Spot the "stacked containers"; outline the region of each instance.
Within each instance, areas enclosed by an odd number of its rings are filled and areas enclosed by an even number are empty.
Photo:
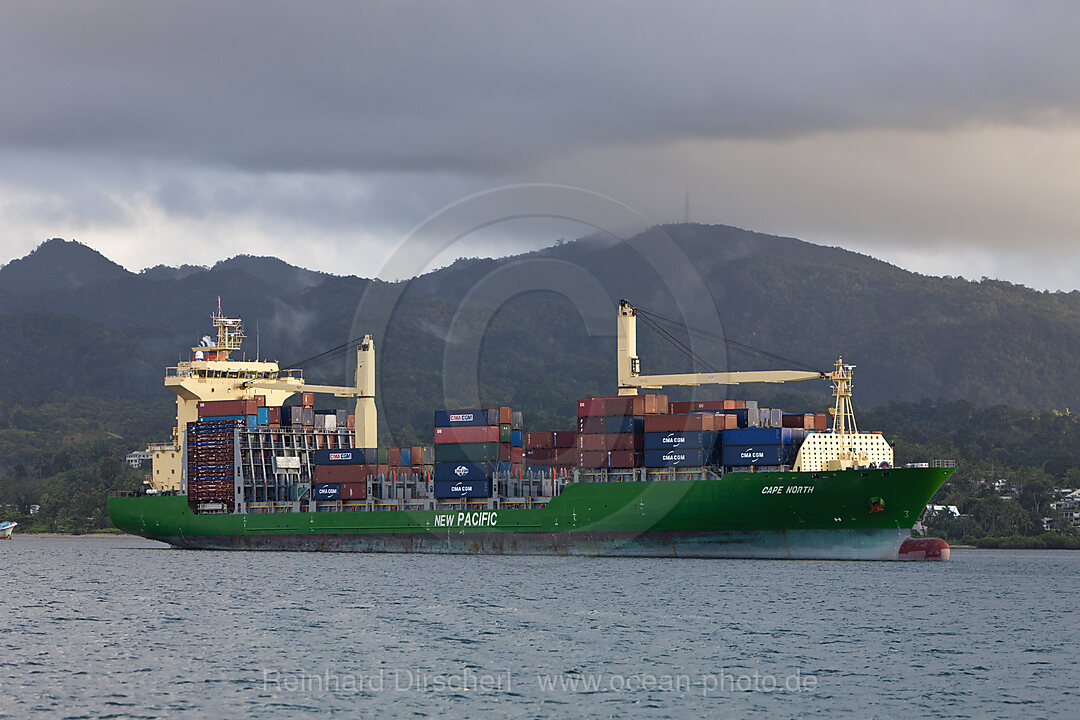
[[[350,448],[346,449],[327,449],[317,450],[315,454],[315,474],[312,486],[312,499],[319,500],[356,499],[362,500],[367,498],[368,477],[379,473],[377,461],[378,451],[373,448]]]
[[[805,434],[805,430],[799,429],[797,433],[791,428],[748,428],[725,431],[722,435],[721,464],[726,467],[766,466],[770,467],[790,465],[794,462],[796,451]]]
[[[520,477],[523,469],[523,438],[521,413],[514,413],[509,407],[447,410],[435,411],[434,492],[436,499],[463,498],[487,498],[493,495],[493,474],[502,471]]]
[[[583,468],[633,468],[642,465],[644,447],[644,422],[647,415],[668,413],[668,398],[664,395],[630,395],[626,396],[594,396],[578,402],[578,448],[581,452],[579,466]]]
[[[210,418],[189,423],[186,430],[188,503],[193,508],[202,503],[223,503],[231,513],[235,506],[234,490],[235,482],[235,428],[244,420],[226,416]]]
[[[644,447],[644,465],[651,468],[674,467],[699,467],[716,464],[720,446],[720,434],[728,420],[734,416],[709,413],[649,416],[645,420]]]
[[[577,448],[578,434],[576,430],[566,431],[530,432],[524,434],[524,452],[526,464],[538,466],[566,468],[579,466],[581,451]]]

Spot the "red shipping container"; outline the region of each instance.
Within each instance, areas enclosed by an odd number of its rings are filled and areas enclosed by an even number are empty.
[[[355,417],[352,413],[347,416],[347,430],[355,430]]]
[[[579,418],[602,416],[604,415],[604,403],[603,398],[589,398],[591,399],[578,401],[578,407],[577,414]]]
[[[422,465],[422,454],[423,450],[422,446],[411,446],[410,449],[411,461],[414,466],[418,466]]]
[[[608,434],[604,436],[604,449],[611,451],[631,451],[640,449],[643,445],[643,436],[639,434],[629,433],[621,433],[619,434]]]
[[[368,477],[374,473],[375,466],[369,465],[326,465],[316,466],[314,481],[318,483],[354,483],[366,481]]]
[[[717,425],[716,429],[734,429],[738,428],[737,420],[737,416],[733,414],[724,414],[726,415],[715,416],[723,419],[723,428]]]
[[[828,430],[828,415],[825,413],[815,413],[815,430],[820,431],[824,431]]]
[[[579,433],[599,434],[605,432],[606,424],[604,416],[587,416],[579,418],[578,423],[578,429]]]
[[[555,431],[554,447],[559,448],[575,448],[577,444],[578,431],[569,430],[571,431]]]
[[[399,467],[401,464],[401,457],[400,448],[392,447],[388,451],[388,464],[392,467]]]
[[[302,395],[302,407],[314,408],[314,394],[309,392],[303,392]]]
[[[523,449],[519,447],[512,447],[510,451],[510,459],[511,463],[521,464],[524,458],[523,455]]]
[[[360,482],[341,483],[340,488],[340,498],[344,500],[363,500],[367,498],[367,480]]]
[[[608,462],[608,466],[612,468],[632,468],[637,465],[635,452],[630,450],[619,450],[610,452]]]
[[[803,428],[803,415],[794,415],[786,414],[782,416],[782,428]]]
[[[478,443],[499,442],[499,426],[474,426],[470,427],[436,427],[434,439],[436,444],[449,443]]]
[[[605,434],[583,434],[578,435],[578,449],[586,451],[597,451],[606,450],[605,438]]]
[[[499,453],[500,457],[499,458],[501,462],[509,462],[511,459],[511,447],[509,443],[501,443],[500,446]]]
[[[280,425],[281,415],[281,409],[278,405],[277,407],[271,407],[267,408],[268,419],[268,423],[272,425]]]
[[[575,448],[556,448],[553,460],[553,464],[564,466],[579,466],[581,457],[581,451]]]
[[[718,400],[716,401],[701,401],[679,402],[673,402],[669,404],[669,412],[672,414],[682,414],[700,412],[719,412],[729,408],[724,407],[726,403],[735,402],[736,406],[739,401],[730,401]]]
[[[803,428],[809,430],[815,430],[815,414],[811,413],[808,413],[803,415]]]
[[[608,458],[608,453],[600,451],[582,451],[580,459],[580,467],[593,469],[598,468],[603,468],[607,466]]]
[[[252,415],[257,414],[257,407],[254,400],[234,399],[236,400],[202,401],[198,403],[199,418],[207,418],[242,415]]]
[[[555,447],[555,432],[529,432],[525,434],[525,449],[550,448]]]
[[[666,414],[668,411],[668,396],[656,394],[643,395],[644,401],[644,414],[648,415],[661,414]]]
[[[257,408],[261,408],[266,407],[266,400],[265,395],[256,395],[252,398],[255,400]]]
[[[644,432],[684,432],[710,431],[723,428],[724,417],[730,417],[734,419],[734,415],[727,416],[708,413],[694,413],[693,414],[661,415],[646,416],[644,423]]]
[[[525,451],[525,457],[529,462],[536,463],[548,463],[554,460],[556,456],[556,451],[551,448],[532,448]]]
[[[510,407],[499,407],[499,424],[512,424],[512,411]]]

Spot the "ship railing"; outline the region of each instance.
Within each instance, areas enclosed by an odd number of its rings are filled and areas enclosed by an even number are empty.
[[[179,446],[172,442],[168,443],[154,443],[148,444],[147,449],[148,452],[157,452],[162,451],[175,452],[180,450]]]
[[[498,504],[500,508],[513,509],[542,509],[552,499],[549,497],[544,497],[540,496],[536,497],[528,496],[529,497],[511,498],[500,498]]]

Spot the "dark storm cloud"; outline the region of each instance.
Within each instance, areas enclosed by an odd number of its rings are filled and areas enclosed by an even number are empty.
[[[248,170],[380,172],[515,173],[548,159],[598,145],[649,145],[678,140],[791,137],[816,132],[876,128],[942,129],[972,123],[1047,123],[1076,120],[1080,107],[1080,43],[1074,42],[1080,6],[1072,3],[605,3],[582,6],[577,3],[186,3],[97,2],[8,4],[0,24],[1,146],[69,155],[102,155],[230,166]]]

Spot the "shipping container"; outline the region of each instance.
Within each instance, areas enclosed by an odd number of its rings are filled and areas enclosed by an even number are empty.
[[[524,448],[527,450],[541,448],[553,448],[555,440],[555,432],[529,432],[525,434]]]
[[[559,448],[576,448],[577,442],[578,432],[573,430],[568,431],[556,431],[554,439],[554,447]]]
[[[604,439],[604,449],[609,451],[620,450],[641,450],[643,447],[643,434],[627,433],[621,433],[619,434],[606,434],[602,436]]]
[[[314,394],[310,392],[303,392],[302,395],[302,406],[306,408],[314,408]]]
[[[789,465],[794,459],[794,451],[791,445],[769,444],[757,444],[745,446],[733,445],[735,446],[724,445],[721,454],[721,464],[727,467],[732,467],[762,465],[770,466]]]
[[[348,410],[335,410],[335,416],[336,424],[338,428],[342,428],[347,427],[348,417]]]
[[[500,463],[445,462],[436,462],[434,466],[434,477],[435,481],[470,480],[478,480],[490,478],[493,472],[497,471],[500,467]]]
[[[388,451],[388,462],[390,466],[395,467],[401,466],[401,449],[397,447],[391,447]]]
[[[704,431],[702,432],[656,432],[644,434],[644,447],[646,451],[653,450],[676,449],[713,449],[719,441],[719,434],[714,431]]]
[[[366,479],[358,482],[340,483],[340,498],[344,500],[363,500],[367,498],[368,483]]]
[[[512,425],[512,411],[510,407],[499,407],[499,425]]]
[[[513,434],[513,431],[509,423],[499,424],[499,442],[504,443],[511,443]]]
[[[265,395],[254,395],[252,399],[255,401],[257,408],[262,408],[266,407],[266,400]]]
[[[413,462],[412,457],[412,447],[403,447],[399,449],[399,466],[412,466]]]
[[[721,435],[722,445],[745,446],[758,444],[765,445],[773,444],[775,445],[788,444],[792,443],[792,434],[790,429],[770,428],[748,428],[744,429],[725,430]]]
[[[823,432],[828,430],[828,415],[825,413],[815,413],[815,431]]]
[[[511,415],[511,425],[514,430],[523,430],[523,413],[520,411],[514,411]]]
[[[465,427],[493,425],[498,424],[489,422],[488,409],[478,408],[468,409],[440,410],[435,412],[434,427]]]
[[[520,447],[510,447],[510,462],[513,464],[520,464],[523,462],[524,450]]]
[[[581,451],[580,456],[580,466],[584,468],[595,469],[607,467],[608,459],[608,453],[605,451]]]
[[[281,407],[267,407],[268,420],[268,424],[273,425],[282,425],[281,414]]]
[[[578,421],[578,431],[581,433],[596,434],[604,433],[606,428],[606,422],[604,416],[588,416],[584,417],[580,417]]]
[[[489,478],[480,480],[435,480],[434,485],[434,496],[438,499],[469,498],[488,498],[492,496],[492,482]]]
[[[519,448],[523,446],[523,434],[520,429],[514,430],[513,428],[511,431],[511,445]]]
[[[677,432],[681,431],[694,432],[708,431],[716,429],[723,429],[724,420],[727,416],[708,413],[696,413],[692,414],[664,415],[654,415],[645,417],[643,426],[646,433],[653,432]]]
[[[500,427],[495,426],[457,427],[436,427],[434,436],[435,444],[450,443],[483,443],[500,441]]]
[[[478,462],[488,462],[500,460],[500,443],[439,443],[434,449],[433,462],[445,463]]]
[[[364,481],[369,477],[374,474],[377,466],[373,465],[324,465],[316,467],[314,479],[316,483],[358,483]]]
[[[422,465],[433,465],[435,461],[435,448],[431,446],[424,446],[421,451]]]
[[[231,416],[256,415],[258,409],[254,400],[234,399],[235,400],[200,401],[197,406],[199,417],[204,418]]]
[[[301,408],[302,424],[305,427],[313,427],[314,423],[314,408],[309,406]]]
[[[667,449],[645,450],[644,455],[644,463],[646,467],[701,467],[712,463],[712,451],[700,448],[688,448],[684,449]]]
[[[312,484],[312,496],[314,500],[335,500],[340,499],[340,484],[332,483],[326,484]]]
[[[640,453],[630,450],[616,450],[608,453],[608,463],[607,467],[612,468],[624,469],[633,468],[641,465],[642,457]]]
[[[586,451],[602,451],[607,449],[605,441],[606,435],[602,434],[578,434],[578,449]]]
[[[612,415],[605,418],[605,433],[639,433],[644,431],[644,426],[645,416],[622,415],[624,416]]]
[[[590,417],[603,417],[604,413],[604,402],[602,398],[589,398],[591,399],[578,401],[578,405],[577,414],[579,419]]]
[[[371,448],[350,448],[346,449],[324,449],[315,451],[315,465],[357,465],[376,464],[378,457],[378,450]]]

